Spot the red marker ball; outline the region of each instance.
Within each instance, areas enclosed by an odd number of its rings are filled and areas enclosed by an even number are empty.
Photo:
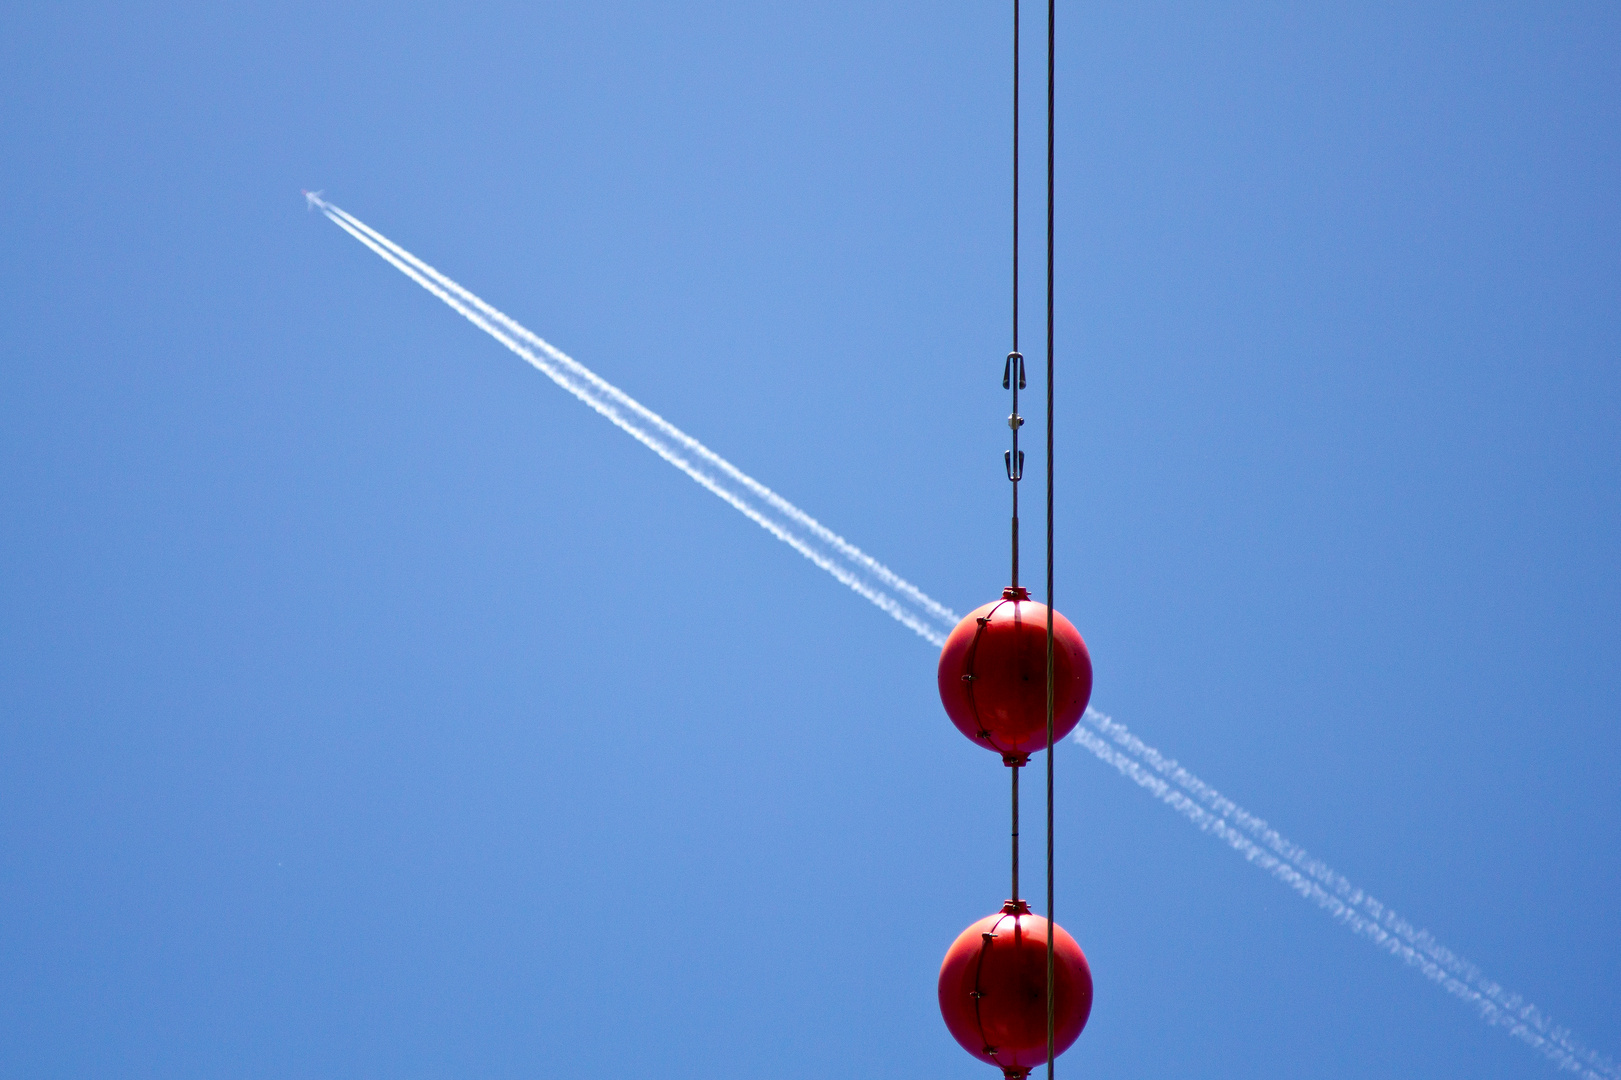
[[[1029,599],[1025,588],[1008,588],[1001,599],[977,609],[959,623],[943,646],[938,669],[939,692],[946,711],[958,729],[975,743],[1002,754],[1008,765],[1023,765],[1030,754],[1046,748],[1046,606]],[[1054,612],[1054,744],[1070,733],[1078,723],[1090,698],[1093,674],[1089,652],[1080,634],[1062,614]]]
[[[942,1015],[953,1036],[968,1052],[983,1061],[1000,1066],[1008,1077],[1021,1077],[1047,1060],[1046,956],[1048,920],[1030,913],[1024,901],[1009,901],[1000,913],[981,919],[963,931],[946,954],[939,976],[938,992]],[[1093,983],[1087,959],[1075,940],[1059,926],[1054,936],[1054,1054],[1061,1054],[1074,1043],[1088,1020],[1093,998]]]

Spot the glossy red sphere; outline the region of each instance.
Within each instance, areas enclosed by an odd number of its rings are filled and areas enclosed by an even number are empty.
[[[1000,1066],[1008,1077],[1019,1077],[1046,1060],[1046,952],[1049,921],[1031,913],[1022,901],[1007,903],[1002,911],[968,926],[948,950],[940,972],[938,988],[940,1008],[947,1027],[962,1046],[980,1060]],[[1054,1054],[1061,1054],[1074,1043],[1088,1020],[1093,998],[1093,983],[1087,959],[1075,940],[1059,926],[1054,936]]]
[[[1046,748],[1046,606],[1029,599],[1026,590],[1009,588],[999,600],[976,609],[959,623],[944,644],[938,667],[938,683],[942,702],[953,723],[972,741],[1002,754],[1006,763],[1021,766],[1030,754]],[[1086,708],[1092,688],[1092,667],[1088,650],[1079,632],[1062,614],[1054,612],[1054,744],[1071,733]]]

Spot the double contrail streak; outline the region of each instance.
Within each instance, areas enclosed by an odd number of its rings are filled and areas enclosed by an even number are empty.
[[[1130,733],[1124,725],[1089,707],[1082,725],[1072,738],[1198,828],[1229,845],[1232,849],[1369,942],[1417,970],[1428,979],[1475,1009],[1485,1022],[1526,1043],[1564,1071],[1577,1073],[1585,1080],[1621,1080],[1621,1067],[1584,1045],[1535,1006],[1489,979],[1474,965],[1440,944],[1428,931],[1418,929],[1370,895],[1182,767]]]
[[[837,534],[529,330],[347,212],[306,191],[306,200],[352,236],[583,402],[822,569],[934,645],[941,646],[959,617]]]
[[[1476,1010],[1484,1021],[1532,1047],[1563,1071],[1579,1074],[1585,1080],[1621,1080],[1621,1066],[1588,1048],[1522,997],[1489,980],[1476,968],[1318,860],[1105,715],[1089,708],[1073,739],[1206,834],[1210,834],[1382,951],[1388,952]],[[786,500],[492,306],[351,215],[313,194],[305,193],[310,204],[381,257],[586,404],[825,571],[935,646],[943,645],[958,616]]]

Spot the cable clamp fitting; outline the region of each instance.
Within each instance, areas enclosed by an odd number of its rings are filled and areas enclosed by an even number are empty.
[[[1025,453],[1021,450],[1017,452],[1016,459],[1012,450],[1004,451],[1004,460],[1008,478],[1012,482],[1016,483],[1021,480],[1024,466]]]
[[[1022,389],[1026,388],[1026,377],[1024,359],[1020,352],[1009,352],[1005,365],[1002,385],[1004,389],[1011,389],[1015,362],[1017,365],[1018,388]]]

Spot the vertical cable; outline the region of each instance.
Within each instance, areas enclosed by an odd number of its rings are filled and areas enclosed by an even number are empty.
[[[1013,427],[1013,450],[1009,458],[1009,475],[1012,485],[1011,554],[1011,585],[1017,588],[1019,579],[1019,539],[1018,478],[1023,474],[1018,447],[1018,391],[1023,381],[1023,362],[1019,352],[1019,153],[1020,9],[1019,0],[1013,0],[1013,124],[1012,157],[1012,350],[1008,359],[1007,382],[1012,391],[1013,408],[1010,423]],[[1011,784],[1011,900],[1019,900],[1019,766],[1013,764]]]
[[[1047,109],[1047,245],[1046,332],[1047,336],[1046,515],[1047,624],[1046,632],[1046,715],[1047,819],[1046,823],[1047,867],[1047,915],[1048,923],[1046,961],[1047,1049],[1048,1080],[1054,1076],[1055,1009],[1054,992],[1054,940],[1057,926],[1054,911],[1054,761],[1053,734],[1054,730],[1053,616],[1054,596],[1053,556],[1054,486],[1054,106],[1055,0],[1048,0]]]
[[[1018,392],[1023,383],[1024,368],[1022,356],[1019,352],[1019,213],[1020,15],[1019,0],[1014,0],[1013,66],[1012,213],[1012,340],[1004,377],[1004,388],[1012,390],[1012,410],[1008,423],[1012,430],[1012,448],[1007,457],[1007,473],[1012,486],[1011,542],[1011,562],[1010,585],[1018,587],[1020,546],[1019,529],[1018,484],[1022,476],[1022,456],[1018,444],[1018,432],[1022,422],[1018,415]]]
[[[1013,38],[1013,128],[1012,151],[1013,157],[1012,240],[1012,351],[1017,354],[1019,347],[1019,165],[1020,74],[1020,0],[1013,0],[1014,27]]]
[[[1015,765],[1010,768],[1012,775],[1011,791],[1012,811],[1011,815],[1012,825],[1012,845],[1011,900],[1019,901],[1019,781],[1020,767]]]

